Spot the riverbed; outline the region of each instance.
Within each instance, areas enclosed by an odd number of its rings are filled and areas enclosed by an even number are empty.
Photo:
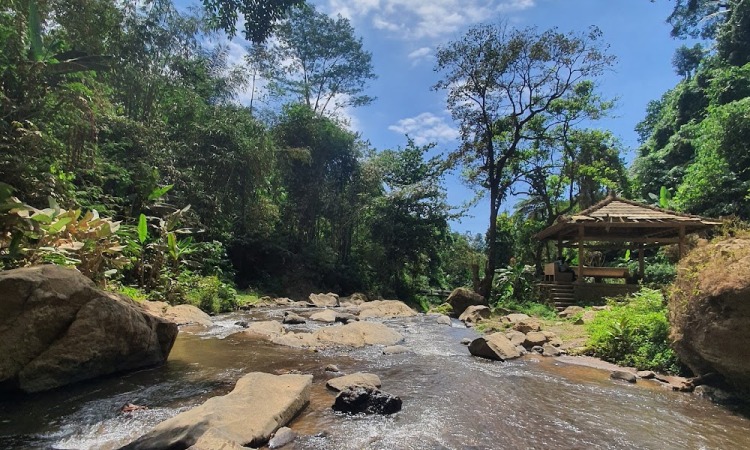
[[[288,449],[572,449],[576,448],[629,449],[750,449],[750,421],[742,414],[690,394],[670,392],[655,382],[640,380],[636,385],[610,380],[606,371],[564,363],[554,358],[530,356],[504,363],[472,357],[460,339],[478,335],[455,320],[451,326],[437,324],[434,315],[383,321],[404,335],[408,353],[383,356],[381,347],[312,351],[283,347],[259,340],[231,334],[243,329],[234,322],[281,318],[282,309],[265,309],[216,317],[212,329],[182,329],[167,363],[161,367],[69,386],[52,392],[0,399],[0,448],[115,449],[140,436],[161,421],[197,405],[208,398],[228,392],[241,375],[254,371],[277,373],[297,371],[315,376],[311,404],[289,425],[301,436]],[[344,373],[371,372],[381,377],[384,391],[402,397],[404,410],[391,416],[346,416],[331,411],[334,396],[324,385],[333,374],[323,369],[333,363]],[[120,408],[128,402],[149,408],[123,414]],[[290,328],[307,331],[323,325],[308,323]]]

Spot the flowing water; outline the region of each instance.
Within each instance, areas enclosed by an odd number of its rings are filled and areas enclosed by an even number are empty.
[[[750,419],[690,394],[674,393],[644,380],[633,386],[609,380],[607,371],[565,364],[554,359],[530,356],[503,364],[472,357],[459,340],[477,335],[455,322],[453,327],[436,324],[433,316],[387,320],[387,324],[402,333],[411,353],[383,356],[379,347],[350,350],[327,350],[319,352],[292,349],[229,334],[241,330],[233,322],[281,317],[281,310],[265,310],[218,317],[213,328],[204,332],[181,331],[166,366],[98,380],[32,396],[0,399],[0,448],[112,449],[125,444],[163,420],[199,404],[212,396],[227,393],[242,374],[254,371],[277,373],[294,369],[315,375],[311,403],[290,425],[300,436],[288,449],[653,449],[750,449]],[[366,371],[380,375],[385,391],[402,397],[404,410],[391,416],[346,416],[331,411],[334,396],[324,386],[330,375],[323,368],[333,362],[344,372]],[[150,407],[124,415],[119,411],[126,402]],[[318,325],[305,324],[293,327],[306,331]]]

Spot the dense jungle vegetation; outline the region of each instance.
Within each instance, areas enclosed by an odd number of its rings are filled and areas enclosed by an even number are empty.
[[[420,146],[405,137],[402,148],[374,149],[336,113],[372,102],[366,88],[378,71],[347,18],[332,18],[299,1],[204,1],[201,9],[179,11],[170,0],[4,0],[0,9],[0,259],[3,269],[48,262],[74,266],[97,282],[133,296],[194,303],[213,312],[236,307],[235,287],[289,296],[327,289],[345,294],[357,291],[415,301],[424,290],[468,286],[499,301],[526,301],[529,280],[553,254],[551,248],[530,238],[560,216],[591,206],[610,192],[691,213],[748,219],[750,182],[750,0],[678,0],[669,19],[676,37],[702,37],[702,43],[679,49],[673,64],[684,80],[650,105],[637,129],[642,143],[631,171],[625,166],[623,145],[609,132],[595,127],[596,120],[613,112],[614,103],[597,92],[597,77],[616,64],[597,28],[569,33],[492,24],[478,26],[438,50],[436,68],[442,80],[430,87],[447,95],[447,106],[461,130],[460,140],[445,160],[432,157],[432,145]],[[488,234],[468,237],[451,231],[449,221],[461,212],[447,204],[442,180],[447,170],[456,169],[489,200]],[[647,282],[668,282],[675,262],[667,252],[649,254]],[[244,64],[230,64],[227,44],[241,16],[250,53]],[[237,94],[272,95],[279,107],[258,109],[253,100],[240,104]],[[607,261],[628,264],[621,254],[603,255]]]

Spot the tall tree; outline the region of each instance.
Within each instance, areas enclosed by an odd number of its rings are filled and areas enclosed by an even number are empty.
[[[256,43],[260,43],[266,40],[272,32],[275,24],[284,17],[287,11],[294,7],[304,5],[304,0],[201,0],[212,24],[215,28],[223,30],[232,38],[237,32],[237,24],[240,20],[240,15],[244,21],[244,28],[243,33],[246,40]]]
[[[461,126],[461,146],[450,154],[450,160],[465,165],[469,174],[468,181],[489,193],[488,256],[483,278],[476,289],[481,295],[489,296],[496,266],[495,246],[498,212],[516,178],[512,170],[524,142],[532,138],[530,127],[537,117],[546,114],[554,103],[568,94],[582,81],[598,75],[611,66],[614,59],[601,43],[601,31],[592,27],[587,34],[562,33],[554,29],[542,32],[532,28],[517,30],[498,25],[481,25],[471,29],[461,38],[438,49],[436,70],[445,75],[433,88],[448,91],[448,105],[453,117]]]
[[[316,113],[321,114],[347,106],[363,106],[373,101],[373,97],[363,94],[368,82],[376,77],[373,71],[371,52],[364,50],[361,38],[356,37],[349,20],[340,16],[335,19],[315,10],[311,5],[290,11],[287,19],[278,28],[275,41],[254,49],[250,62],[259,66],[263,75],[271,81],[271,90],[282,96],[288,96],[306,105]]]

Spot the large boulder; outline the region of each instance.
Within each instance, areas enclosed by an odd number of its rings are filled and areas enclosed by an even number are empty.
[[[312,375],[277,375],[255,372],[246,375],[239,379],[235,387],[229,394],[211,398],[201,405],[160,423],[150,432],[122,448],[128,450],[187,448],[197,443],[209,429],[224,440],[246,446],[258,446],[264,444],[275,431],[287,423],[309,403],[312,380]]]
[[[310,320],[328,323],[332,323],[336,322],[337,317],[337,313],[331,309],[327,309],[315,313],[310,316]]]
[[[675,349],[681,359],[697,376],[718,373],[744,398],[750,399],[750,237],[726,239],[696,248],[679,263],[675,285],[669,300],[670,322],[672,326],[671,335]]]
[[[339,301],[338,296],[334,294],[329,293],[327,294],[310,294],[309,299],[312,304],[317,307],[334,307],[339,306]]]
[[[497,332],[489,335],[477,338],[469,344],[469,350],[472,355],[489,359],[503,361],[520,357],[521,355],[515,345],[501,332]]]
[[[466,288],[457,288],[451,293],[446,301],[452,308],[452,315],[455,317],[459,317],[468,306],[477,305],[489,306],[487,300],[482,296]]]
[[[97,288],[93,282],[75,270],[51,265],[0,272],[0,389],[19,389],[26,392],[37,392],[104,375],[161,364],[166,360],[178,332],[178,325],[153,315],[125,296],[106,292]]]
[[[482,320],[490,317],[491,311],[488,306],[478,305],[473,305],[466,308],[463,313],[459,316],[459,320],[463,321],[466,325],[472,325],[477,323]]]
[[[373,301],[361,304],[359,307],[359,317],[363,319],[366,318],[380,318],[403,317],[409,317],[417,315],[417,313],[402,302],[397,300],[382,300],[378,301]]]

